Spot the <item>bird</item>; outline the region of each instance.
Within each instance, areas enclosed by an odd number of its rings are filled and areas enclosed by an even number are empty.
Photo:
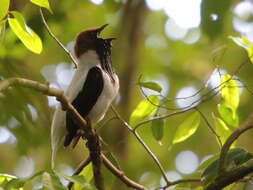
[[[119,90],[119,80],[117,75],[112,66],[111,55],[112,41],[116,38],[107,38],[105,39],[100,37],[101,33],[108,24],[106,24],[99,27],[86,29],[77,35],[74,45],[74,56],[77,61],[78,65],[69,85],[64,93],[68,100],[86,121],[88,125],[93,125],[102,120],[111,104],[117,95]],[[62,146],[67,147],[70,145],[74,148],[81,136],[78,132],[78,127],[68,111],[63,111],[59,105],[55,112],[52,120],[51,131],[52,160],[51,163],[53,169],[55,166],[55,162],[58,149]]]

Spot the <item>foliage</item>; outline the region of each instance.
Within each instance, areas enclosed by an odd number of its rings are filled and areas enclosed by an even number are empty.
[[[147,9],[148,1],[142,4],[119,1],[104,1],[102,5],[96,5],[88,1],[71,1],[25,0],[2,0],[0,8],[0,80],[13,77],[22,77],[45,83],[55,87],[65,89],[69,81],[72,71],[71,61],[46,31],[39,14],[39,8],[48,10],[45,15],[48,25],[56,36],[70,49],[77,33],[87,28],[109,23],[110,27],[102,36],[118,37],[113,46],[112,61],[121,82],[121,91],[116,103],[116,107],[124,121],[112,122],[115,116],[109,113],[104,127],[99,128],[99,135],[103,137],[102,149],[107,158],[125,175],[152,190],[163,186],[164,175],[175,172],[181,178],[200,177],[204,184],[193,185],[189,182],[178,184],[174,189],[183,189],[202,190],[217,179],[220,153],[219,148],[225,144],[235,130],[239,129],[252,111],[252,69],[249,60],[253,63],[253,46],[248,36],[234,37],[235,31],[232,27],[233,19],[239,19],[230,10],[237,5],[238,1],[201,0],[201,25],[194,28],[185,29],[187,34],[183,40],[171,37],[166,33],[173,31],[173,25],[170,26],[173,15],[166,16],[165,11],[154,11]],[[0,93],[0,149],[1,153],[0,172],[0,189],[15,190],[32,189],[35,184],[41,184],[42,188],[50,190],[67,189],[61,181],[73,182],[75,190],[94,189],[92,164],[87,165],[78,176],[71,176],[60,170],[54,171],[49,170],[50,156],[50,142],[49,138],[54,99],[48,98],[30,89],[14,87]],[[228,172],[252,159],[251,133],[246,133],[244,139],[239,138],[232,144],[225,160],[225,166]],[[210,158],[197,165],[190,175],[186,175],[174,162],[182,150],[190,150],[201,159],[211,154]],[[58,161],[71,170],[88,154],[85,147],[80,143],[75,150],[65,150],[60,152],[61,156]],[[34,168],[28,177],[18,177],[18,169],[20,165],[28,166],[18,162],[22,156],[32,157]],[[106,189],[126,189],[125,185],[118,184],[118,178],[112,177],[112,173],[103,168]],[[191,95],[177,96],[184,87],[192,87],[197,91]],[[194,31],[199,33],[200,37],[195,43],[187,43],[187,38],[194,37]],[[139,75],[145,75],[146,81],[136,81]],[[130,128],[130,134],[123,130],[124,123]],[[6,134],[11,134],[5,142],[1,138]],[[183,108],[178,102],[190,105]],[[233,46],[228,36],[238,46]],[[238,142],[245,148],[238,148]],[[217,71],[218,77],[212,72]],[[208,73],[212,73],[208,80]],[[247,22],[252,22],[249,17]],[[240,47],[246,50],[247,54]]]

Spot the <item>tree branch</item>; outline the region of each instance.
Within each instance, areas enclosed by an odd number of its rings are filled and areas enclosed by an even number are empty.
[[[196,179],[198,178],[194,179],[182,179],[175,181],[171,182],[171,184],[165,186],[160,188],[155,189],[158,190],[162,188],[162,189],[166,190],[167,188],[172,186],[175,185],[182,183],[201,183],[201,179]]]
[[[43,24],[45,25],[46,29],[51,37],[55,40],[60,47],[65,51],[73,63],[74,63],[76,69],[78,65],[75,59],[71,53],[60,41],[52,32],[48,25],[46,21],[43,13],[42,8],[40,8],[40,13],[42,20]]]
[[[219,175],[214,182],[210,183],[205,189],[206,190],[220,190],[225,187],[239,180],[244,178],[244,177],[253,172],[253,161],[252,159],[250,160],[244,164],[228,172],[223,172],[222,175]]]
[[[109,170],[118,178],[129,187],[133,188],[137,190],[146,190],[148,189],[143,186],[133,181],[126,176],[123,171],[120,170],[116,167],[107,159],[105,155],[102,154],[101,156],[102,160],[103,163],[108,170]]]
[[[2,91],[13,85],[18,85],[23,87],[30,88],[34,89],[43,93],[50,96],[55,96],[59,102],[61,102],[62,106],[64,110],[68,110],[71,115],[75,120],[80,128],[80,129],[84,131],[84,135],[83,135],[87,140],[87,147],[88,147],[92,163],[93,163],[93,170],[95,182],[95,184],[97,188],[102,190],[104,189],[103,187],[102,176],[100,172],[100,162],[101,164],[100,155],[100,148],[99,139],[97,135],[94,130],[87,125],[86,126],[86,122],[73,106],[68,101],[66,96],[65,96],[63,91],[55,88],[49,88],[49,86],[31,80],[20,78],[9,78],[11,79],[7,79],[0,82],[0,91]]]
[[[69,112],[75,120],[80,128],[84,131],[84,136],[90,144],[89,146],[88,144],[89,151],[95,151],[99,151],[99,156],[98,156],[96,161],[100,161],[101,160],[108,169],[122,181],[127,185],[130,187],[136,188],[138,190],[146,190],[146,188],[139,184],[131,180],[124,175],[123,172],[118,169],[102,154],[101,156],[100,153],[100,148],[99,146],[99,150],[97,149],[96,144],[98,140],[99,136],[95,133],[95,131],[90,128],[86,125],[86,122],[82,117],[76,110],[68,101],[67,97],[64,95],[64,91],[55,88],[51,88],[47,85],[34,81],[28,79],[18,78],[8,78],[10,79],[1,80],[0,83],[0,93],[12,86],[19,86],[32,89],[40,92],[48,96],[53,96],[57,98],[57,99],[61,104],[64,109],[69,111]],[[86,166],[89,161],[89,159],[86,160],[86,161],[81,164],[75,172],[74,174],[80,173],[81,170]],[[90,158],[93,164],[93,173],[94,171],[94,161],[92,157],[94,155],[90,154]],[[94,173],[94,177],[96,181],[96,173]],[[95,144],[94,143],[93,145],[94,141],[96,141]]]
[[[156,156],[155,155],[146,144],[141,138],[138,133],[137,134],[136,128],[132,128],[119,114],[113,106],[111,106],[112,110],[116,116],[122,123],[136,138],[153,160],[158,167],[160,171],[163,176],[163,177],[167,184],[169,184],[171,183],[168,179],[166,175],[165,170],[164,171],[163,167]]]
[[[219,143],[221,149],[222,146],[222,143],[220,137],[213,128],[205,116],[200,110],[200,108],[199,110],[196,106],[195,110],[199,112],[201,116],[204,120],[209,129],[216,137]]]
[[[219,162],[218,171],[219,175],[225,172],[225,162],[227,153],[229,150],[234,141],[239,138],[240,134],[241,135],[248,130],[252,128],[253,128],[253,113],[252,113],[241,127],[241,128],[238,129],[231,134],[226,141],[221,150]]]

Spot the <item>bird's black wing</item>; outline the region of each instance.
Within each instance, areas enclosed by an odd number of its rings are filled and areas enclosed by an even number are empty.
[[[85,81],[83,87],[77,96],[73,101],[72,104],[75,108],[80,114],[81,116],[86,117],[89,113],[93,107],[95,105],[98,98],[101,94],[104,86],[103,75],[101,69],[97,67],[94,67],[90,69],[88,73]],[[68,133],[66,137],[65,136],[64,146],[68,146],[76,135],[78,128],[78,127],[72,118],[69,112],[67,112],[66,117],[66,126]]]

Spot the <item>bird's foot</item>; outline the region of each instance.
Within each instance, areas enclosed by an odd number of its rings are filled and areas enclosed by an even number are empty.
[[[85,118],[84,118],[86,122],[86,126],[89,128],[91,128],[91,122],[90,118],[86,116]]]

